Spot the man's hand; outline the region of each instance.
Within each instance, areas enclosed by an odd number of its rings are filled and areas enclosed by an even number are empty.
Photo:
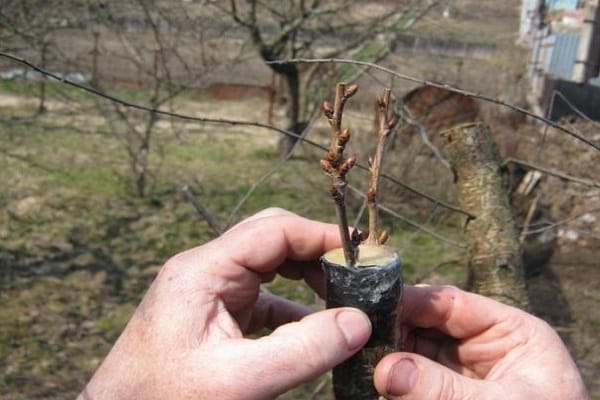
[[[425,287],[405,287],[403,316],[405,321],[406,351],[418,353],[395,353],[384,358],[377,366],[374,377],[377,390],[390,399],[415,400],[419,399],[444,400],[475,399],[503,400],[510,399],[582,400],[587,398],[586,390],[576,367],[567,350],[554,330],[543,321],[522,311],[483,297],[450,287]]]
[[[272,398],[303,382],[313,379],[349,357],[365,344],[370,334],[370,323],[364,314],[354,309],[334,309],[313,313],[305,307],[273,295],[260,293],[259,284],[273,279],[277,273],[292,279],[305,279],[318,293],[323,291],[322,275],[317,260],[324,252],[339,245],[339,234],[336,226],[307,220],[280,209],[269,209],[242,222],[217,239],[205,245],[177,255],[166,263],[112,350],[81,395],[80,399],[260,399]],[[276,329],[269,335],[253,340],[243,336],[265,327]]]
[[[214,241],[175,256],[166,263],[114,347],[81,395],[80,399],[258,399],[273,398],[300,383],[312,379],[348,358],[367,342],[371,329],[367,317],[357,310],[348,308],[334,309],[313,313],[305,307],[273,295],[260,293],[259,283],[271,281],[277,273],[292,279],[303,279],[317,292],[323,295],[323,275],[316,261],[320,255],[340,244],[337,227],[304,219],[279,209],[270,209],[245,220]],[[456,400],[461,399],[557,399],[582,400],[588,397],[575,364],[557,334],[543,321],[522,311],[480,296],[448,287],[405,287],[402,315],[406,352],[390,354],[380,361],[373,374],[377,390],[390,399]],[[276,329],[269,335],[254,340],[244,336],[265,327]]]

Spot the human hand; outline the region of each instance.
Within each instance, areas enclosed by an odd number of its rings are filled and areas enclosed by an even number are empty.
[[[395,353],[384,357],[377,366],[374,375],[375,386],[386,398],[409,400],[510,399],[582,400],[587,398],[586,390],[576,367],[567,350],[554,330],[545,322],[525,312],[489,299],[450,287],[405,287],[403,314],[405,326],[405,350],[415,353]]]
[[[261,399],[272,398],[301,383],[314,378],[348,358],[366,343],[370,334],[370,323],[364,314],[354,309],[333,309],[313,313],[305,307],[276,296],[259,292],[260,283],[272,280],[277,273],[292,279],[304,279],[318,292],[323,292],[323,279],[317,260],[324,252],[340,245],[337,226],[307,220],[280,209],[268,209],[242,222],[214,241],[175,256],[164,266],[113,348],[79,398],[84,399]],[[270,335],[252,340],[243,337],[264,327],[276,328]]]

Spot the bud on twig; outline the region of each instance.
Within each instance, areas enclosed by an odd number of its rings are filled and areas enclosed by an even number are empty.
[[[333,172],[333,168],[331,164],[328,160],[324,159],[323,159],[321,160],[320,161],[320,166],[322,170],[328,174],[330,174]]]
[[[345,177],[349,171],[355,164],[356,160],[355,157],[350,157],[344,161],[340,167],[339,172],[340,176]]]
[[[323,113],[326,117],[330,119],[333,118],[333,112],[334,114],[333,107],[329,102],[325,101],[324,100],[321,106],[321,109]]]
[[[376,198],[376,192],[375,188],[371,187],[369,187],[366,194],[367,196],[367,200],[370,202],[375,202]]]
[[[399,121],[399,117],[398,115],[394,113],[391,117],[389,117],[387,121],[387,124],[389,131],[386,133],[389,134],[393,128],[395,128]]]
[[[350,136],[350,132],[348,128],[344,128],[340,134],[338,140],[338,145],[341,146],[345,146],[345,144],[349,141],[351,134]]]
[[[357,92],[359,88],[357,84],[351,84],[347,86],[345,90],[344,97],[347,99],[353,96]]]

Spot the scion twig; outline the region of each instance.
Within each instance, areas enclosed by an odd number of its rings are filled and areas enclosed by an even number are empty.
[[[376,137],[376,147],[374,156],[369,158],[368,162],[369,168],[369,186],[367,190],[367,195],[369,219],[369,228],[368,235],[365,242],[369,244],[384,244],[388,236],[386,230],[379,234],[377,229],[378,219],[378,195],[379,183],[384,152],[386,142],[392,131],[399,121],[398,115],[394,114],[390,108],[391,90],[386,88],[382,95],[377,97],[376,102],[376,117],[377,125],[375,133]]]
[[[345,157],[344,152],[345,147],[350,137],[350,132],[348,128],[342,128],[342,121],[344,106],[347,100],[357,92],[358,86],[354,84],[337,83],[334,104],[325,101],[321,104],[323,113],[328,119],[331,130],[331,139],[326,158],[321,160],[320,167],[333,179],[329,192],[334,200],[345,260],[348,266],[353,266],[357,260],[358,244],[360,234],[355,230],[351,237],[349,231],[346,206],[346,192],[347,182],[346,175],[356,162],[355,157]]]

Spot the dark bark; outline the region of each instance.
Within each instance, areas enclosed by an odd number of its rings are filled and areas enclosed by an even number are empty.
[[[372,323],[372,333],[366,345],[352,357],[333,369],[333,383],[336,400],[374,400],[380,398],[373,384],[373,369],[384,355],[400,349],[398,330],[398,312],[402,294],[401,261],[397,253],[383,246],[375,245],[360,245],[358,259],[354,267],[347,267],[342,249],[337,249],[327,253],[321,259],[326,277],[327,291],[326,298],[327,308],[347,306],[355,307],[366,313]]]
[[[444,142],[443,150],[452,167],[461,207],[476,217],[466,223],[466,232],[470,249],[468,264],[470,290],[520,308],[527,309],[529,305],[523,269],[523,264],[517,232],[509,200],[509,194],[499,153],[488,126],[482,123],[469,123],[456,126],[442,133]]]
[[[283,77],[286,83],[287,91],[287,108],[286,113],[288,120],[286,130],[298,136],[292,136],[285,135],[280,138],[279,143],[279,149],[281,154],[285,156],[290,152],[299,139],[306,125],[306,121],[300,121],[300,72],[296,63],[284,63],[282,64],[268,64],[273,72]],[[261,58],[266,62],[273,61],[278,58],[272,49],[262,47],[260,51]]]
[[[46,100],[47,78],[45,75],[42,75],[40,80],[39,91],[39,101],[37,110],[37,114],[42,114],[46,112]],[[47,65],[49,43],[44,41],[40,50],[41,54],[40,65],[42,69],[46,69]]]
[[[306,126],[306,121],[300,121],[300,78],[298,69],[296,65],[292,64],[293,68],[288,68],[281,72],[285,79],[288,91],[287,113],[288,119],[288,123],[287,130],[297,135],[297,137],[285,135],[280,138],[279,148],[282,155],[285,155],[289,153],[297,142],[302,132]]]

